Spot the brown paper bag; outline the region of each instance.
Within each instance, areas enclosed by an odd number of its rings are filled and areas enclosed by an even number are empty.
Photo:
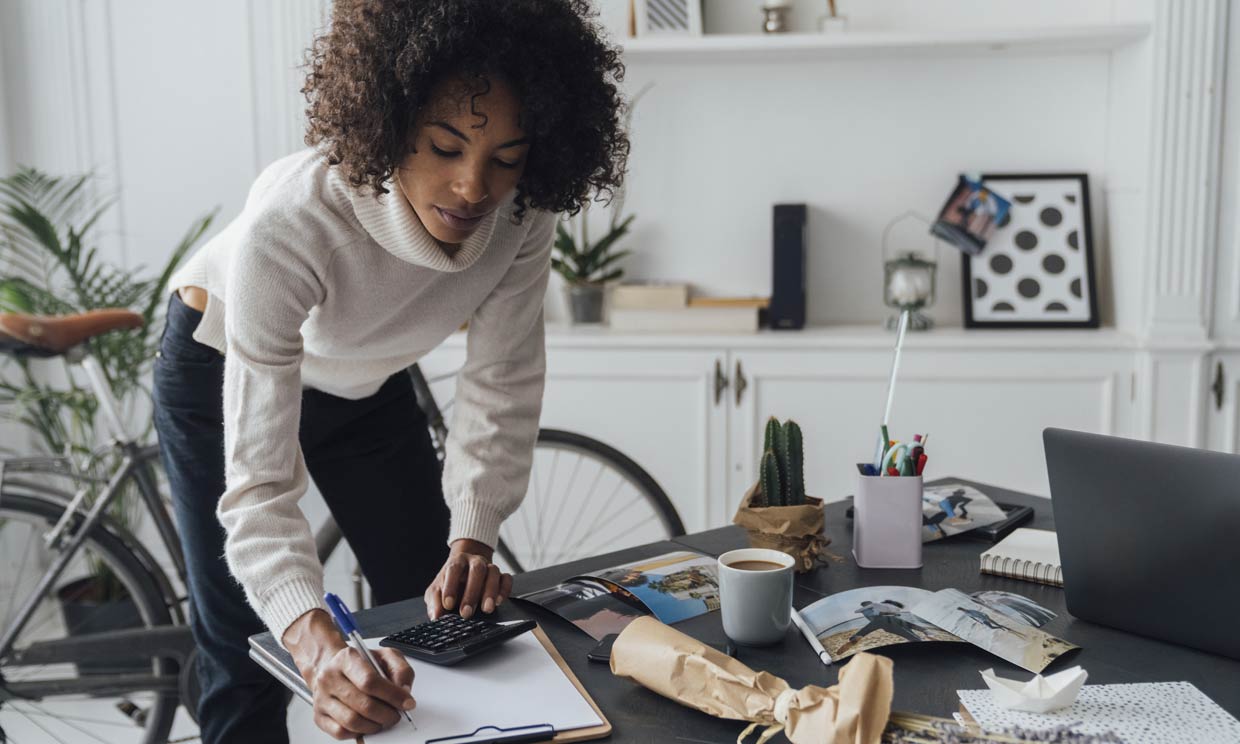
[[[787,553],[796,561],[796,569],[799,574],[812,570],[822,559],[833,556],[825,550],[830,541],[823,533],[824,523],[823,501],[807,495],[805,506],[753,506],[752,501],[759,491],[760,485],[756,483],[746,492],[733,522],[747,529],[751,547],[772,549]]]
[[[811,685],[794,691],[783,679],[763,671],[755,672],[744,664],[647,616],[631,622],[613,644],[611,671],[679,703],[717,717],[750,722],[737,739],[738,743],[760,727],[764,728],[758,740],[760,744],[782,731],[793,744],[879,744],[889,717],[893,691],[892,663],[889,659],[859,652],[839,672],[839,684],[826,688]]]

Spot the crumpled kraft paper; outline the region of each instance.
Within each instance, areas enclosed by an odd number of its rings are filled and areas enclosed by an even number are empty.
[[[663,696],[716,717],[752,722],[738,737],[738,743],[758,727],[766,727],[758,741],[765,742],[782,730],[793,744],[878,744],[889,718],[893,691],[892,663],[889,659],[861,652],[839,671],[839,684],[826,688],[811,685],[794,691],[784,680],[766,672],[755,672],[746,665],[648,616],[633,621],[615,640],[611,657],[612,674],[629,679]]]
[[[830,541],[823,533],[824,521],[823,503],[820,499],[807,496],[805,506],[764,507],[750,506],[760,486],[755,483],[746,493],[732,522],[746,529],[752,547],[779,550],[795,558],[797,573],[804,573],[814,568],[822,559],[834,556],[825,549]]]

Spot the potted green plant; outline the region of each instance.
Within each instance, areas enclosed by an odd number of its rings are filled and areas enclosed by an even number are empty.
[[[782,424],[772,416],[767,422],[764,434],[764,448],[759,463],[759,480],[746,492],[733,522],[745,528],[753,547],[775,549],[789,554],[796,560],[798,573],[808,571],[817,564],[830,540],[823,534],[824,520],[823,503],[820,499],[806,495],[803,472],[804,456],[802,431],[795,421],[789,420]]]
[[[617,222],[614,213],[607,233],[596,242],[590,243],[587,225],[587,210],[583,210],[576,221],[580,223],[579,237],[573,235],[562,220],[556,227],[556,237],[553,247],[556,254],[552,259],[553,268],[565,279],[568,303],[573,323],[598,323],[602,321],[605,283],[622,277],[624,270],[614,264],[631,252],[624,250],[615,250],[616,243],[627,233],[635,215],[631,215]]]
[[[146,410],[138,404],[149,397],[148,380],[158,342],[158,320],[167,299],[166,284],[173,271],[210,225],[213,213],[196,220],[157,273],[150,275],[140,267],[129,270],[107,263],[92,244],[93,228],[112,202],[94,197],[90,175],[52,177],[32,168],[24,168],[0,181],[0,311],[54,316],[110,307],[126,307],[142,314],[146,324],[140,329],[103,335],[85,342],[103,370],[122,411]],[[44,455],[59,456],[75,472],[99,480],[112,466],[96,401],[88,387],[79,385],[67,367],[62,374],[50,374],[49,362],[0,357],[0,415],[19,423],[33,434],[30,445]],[[91,560],[88,575],[71,577],[57,590],[68,627],[76,632],[98,632],[142,623],[125,587],[105,564]],[[124,493],[110,505],[110,517],[132,530],[141,512],[136,493]],[[87,493],[88,505],[96,493]]]

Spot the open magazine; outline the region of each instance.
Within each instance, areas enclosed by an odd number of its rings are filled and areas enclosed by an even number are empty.
[[[932,592],[912,587],[880,586],[849,590],[823,598],[798,611],[832,661],[839,661],[859,652],[896,644],[926,641],[968,642],[1032,672],[1040,672],[1060,656],[1079,647],[1037,629],[1055,617],[1055,613],[1020,595],[999,591],[983,591],[968,595],[953,588]]]
[[[652,615],[665,624],[670,624],[718,609],[720,605],[718,575],[715,557],[685,551],[671,553],[581,575],[550,588],[522,595],[518,599],[534,603],[561,616],[597,640],[619,632],[637,617]]]

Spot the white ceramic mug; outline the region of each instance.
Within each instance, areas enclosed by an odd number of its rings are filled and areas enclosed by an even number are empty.
[[[783,639],[791,621],[795,560],[787,554],[776,550],[751,548],[729,551],[719,557],[720,593],[722,618],[725,634],[738,645],[766,645],[778,642]],[[742,561],[762,561],[777,564],[778,569],[758,570],[737,569],[730,565]]]

